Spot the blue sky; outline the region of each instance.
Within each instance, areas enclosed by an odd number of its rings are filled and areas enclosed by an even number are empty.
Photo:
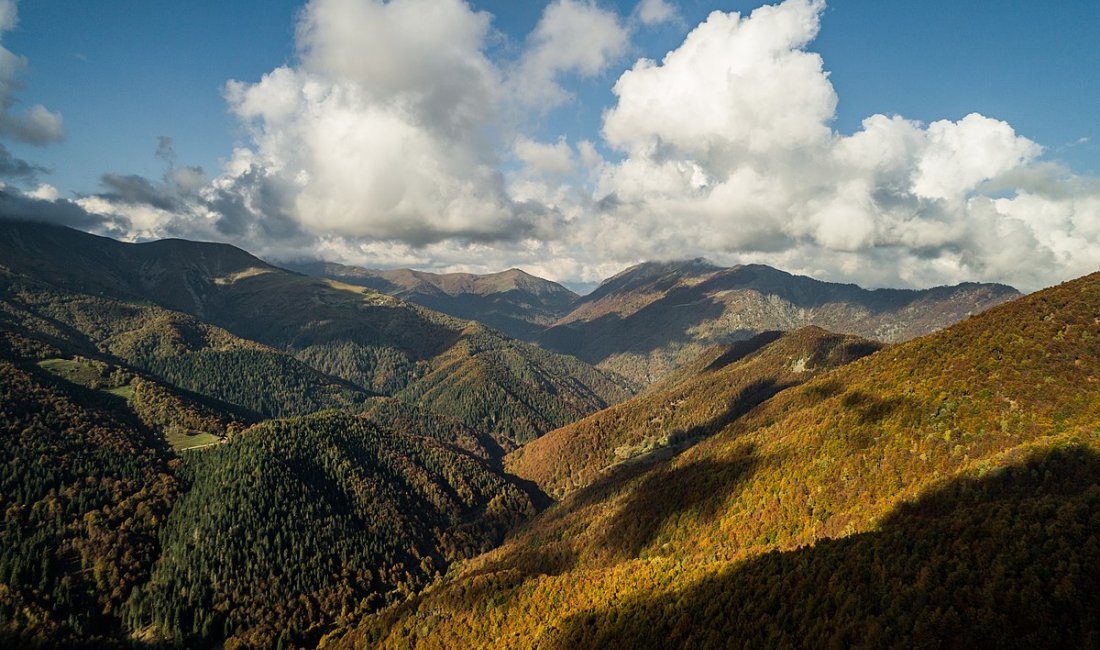
[[[251,81],[294,57],[293,20],[302,2],[282,0],[91,2],[37,0],[19,3],[19,26],[5,38],[8,49],[29,59],[21,99],[63,113],[66,127],[66,141],[41,150],[15,144],[10,149],[53,170],[42,178],[65,192],[98,192],[100,175],[109,171],[159,176],[163,164],[154,157],[158,135],[171,136],[181,163],[199,165],[214,174],[240,136],[238,121],[229,114],[220,90],[228,79]],[[927,122],[977,112],[1009,122],[1020,133],[1046,146],[1048,156],[1066,161],[1076,172],[1094,174],[1100,171],[1100,69],[1100,3],[1087,0],[1039,4],[1014,0],[994,2],[834,0],[824,14],[822,32],[810,48],[822,54],[840,99],[835,128],[849,134],[871,113],[899,114]],[[677,3],[681,21],[640,31],[629,53],[598,79],[572,81],[579,98],[538,121],[541,135],[568,134],[597,139],[602,110],[614,100],[609,86],[639,55],[659,59],[712,10],[752,11],[761,2],[707,2],[693,0]],[[508,39],[498,54],[516,50],[538,21],[545,2],[486,0],[471,4],[494,15],[494,27]],[[634,10],[634,2],[604,3],[626,16]]]
[[[877,286],[924,286],[970,280],[999,281],[1030,290],[1100,268],[1100,61],[1100,2],[808,0],[617,0],[363,0],[105,1],[0,0],[2,48],[23,60],[0,58],[0,173],[18,212],[132,240],[177,236],[228,241],[273,259],[318,257],[368,266],[485,272],[515,266],[566,282],[593,282],[641,260],[707,256],[719,263],[765,263],[827,279]],[[172,138],[173,163],[155,155],[162,137]]]

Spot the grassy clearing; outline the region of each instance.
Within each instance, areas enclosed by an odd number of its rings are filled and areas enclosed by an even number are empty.
[[[111,374],[114,367],[99,361],[77,357],[72,359],[49,359],[38,362],[39,367],[56,376],[66,381],[96,390],[102,391],[130,401],[134,395],[132,387],[128,383],[119,385],[120,378]]]
[[[134,391],[131,385],[127,385],[118,387],[102,389],[105,392],[120,397],[129,401],[133,399],[134,395]]]
[[[43,360],[38,363],[39,367],[67,381],[89,387],[103,378],[105,365],[89,360],[80,358],[70,359],[58,359]]]
[[[182,451],[211,445],[220,443],[224,440],[217,436],[207,433],[199,432],[185,432],[175,431],[166,433],[166,439],[175,451]]]

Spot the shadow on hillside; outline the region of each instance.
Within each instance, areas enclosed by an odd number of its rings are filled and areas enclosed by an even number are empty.
[[[737,341],[729,345],[727,350],[704,368],[703,372],[708,373],[717,371],[748,356],[774,342],[785,334],[781,331],[765,331],[745,341]]]
[[[692,444],[704,438],[712,436],[748,413],[757,406],[767,401],[780,392],[794,385],[789,383],[781,383],[771,378],[757,380],[750,383],[744,387],[732,398],[728,401],[725,411],[709,421],[682,431],[677,431],[672,434],[672,441]]]
[[[578,614],[540,640],[538,646],[574,650],[578,648],[761,647],[952,647],[1100,647],[1100,513],[1100,457],[1089,448],[1075,447],[1042,452],[1024,463],[996,471],[980,479],[959,479],[913,503],[898,508],[881,523],[879,530],[815,544],[795,551],[769,553],[715,574],[677,592],[645,595],[619,603],[615,608]],[[653,483],[654,499],[684,498],[692,477],[686,473]],[[708,490],[710,485],[693,483],[691,490]]]
[[[862,424],[874,424],[891,415],[913,401],[902,396],[897,397],[881,398],[856,390],[849,393],[842,398],[842,404],[845,409],[855,413]]]
[[[716,319],[725,311],[725,305],[710,298],[699,299],[695,296],[686,294],[686,289],[675,289],[664,297],[623,318],[616,314],[607,314],[588,321],[570,323],[545,329],[537,338],[541,345],[551,350],[576,356],[589,363],[596,364],[615,354],[632,353],[644,355],[672,344],[692,342],[694,338],[688,331],[702,323]],[[734,330],[725,338],[732,340],[748,338],[756,331]]]
[[[655,540],[666,523],[689,515],[702,522],[711,521],[720,511],[730,496],[737,492],[760,463],[751,446],[747,446],[731,459],[715,460],[707,459],[678,466],[660,468],[647,473],[638,485],[632,488],[624,505],[604,525],[598,542],[609,556],[621,559],[635,558],[647,546]]]
[[[789,386],[770,379],[765,379],[750,383],[729,400],[724,411],[710,420],[690,428],[674,430],[667,436],[667,444],[629,458],[603,470],[602,476],[588,485],[572,493],[569,498],[574,505],[581,506],[604,500],[621,490],[625,483],[652,470],[658,464],[667,463],[700,441],[715,434]]]

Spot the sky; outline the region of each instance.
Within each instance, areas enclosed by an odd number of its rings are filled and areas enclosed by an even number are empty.
[[[516,267],[579,287],[643,260],[706,257],[718,263],[764,263],[817,278],[873,286],[922,287],[966,281],[994,281],[1032,290],[1098,270],[1100,259],[1100,47],[1100,2],[1067,0],[1053,3],[843,0],[729,1],[309,0],[72,3],[66,0],[0,1],[0,211],[136,241],[172,236],[231,242],[271,260],[320,258],[366,266],[486,272]]]

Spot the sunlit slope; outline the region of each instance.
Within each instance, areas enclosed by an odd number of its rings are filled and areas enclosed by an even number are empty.
[[[733,345],[717,347],[641,395],[548,434],[506,456],[505,463],[510,472],[537,483],[545,492],[558,496],[592,484],[605,472],[630,463],[645,463],[672,454],[716,432],[781,391],[803,383],[823,373],[877,350],[881,346],[857,337],[832,334],[814,326],[786,334],[767,333]]]
[[[489,647],[502,638],[517,647],[596,647],[609,644],[653,646],[724,642],[765,647],[788,643],[913,647],[979,640],[992,644],[1087,645],[1097,639],[1096,566],[1100,565],[1100,462],[1100,273],[1010,302],[932,335],[886,349],[778,394],[673,460],[639,472],[617,472],[570,495],[515,534],[502,548],[467,564],[443,585],[408,603],[366,620],[341,642],[370,641],[382,646]]]

